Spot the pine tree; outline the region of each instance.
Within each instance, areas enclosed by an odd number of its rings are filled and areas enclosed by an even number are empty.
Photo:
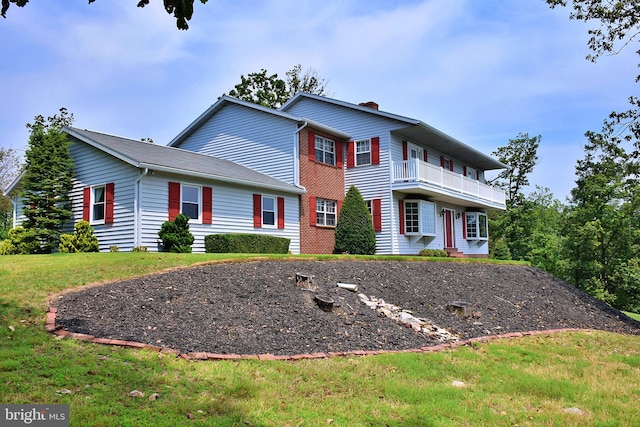
[[[69,196],[73,183],[73,164],[69,149],[69,142],[65,133],[61,130],[62,126],[69,125],[73,123],[73,114],[69,114],[65,108],[60,108],[60,115],[55,115],[46,119],[40,115],[36,116],[33,124],[26,125],[30,129],[29,146],[25,153],[26,159],[25,175],[22,180],[23,188],[21,196],[24,208],[23,212],[26,218],[23,222],[23,227],[34,232],[42,253],[50,253],[57,248],[62,227],[72,217],[71,204]]]
[[[335,234],[335,242],[334,253],[342,253],[372,255],[375,254],[376,246],[376,236],[373,227],[371,215],[367,206],[359,191],[355,186],[351,186],[346,195],[338,218]]]

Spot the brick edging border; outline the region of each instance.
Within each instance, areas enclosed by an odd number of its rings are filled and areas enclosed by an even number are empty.
[[[305,359],[315,359],[336,357],[367,356],[383,354],[406,353],[428,353],[451,349],[476,343],[483,343],[495,340],[567,332],[591,331],[594,329],[568,328],[541,330],[536,330],[524,332],[515,332],[497,335],[475,337],[450,343],[411,349],[393,350],[355,350],[344,352],[322,352],[306,354],[288,355],[258,354],[222,354],[203,352],[182,353],[173,349],[131,341],[94,337],[88,334],[76,333],[65,330],[55,324],[57,311],[57,307],[49,307],[46,316],[46,331],[61,337],[66,337],[97,344],[111,345],[148,350],[163,354],[173,355],[186,360],[246,360],[250,359],[263,361],[270,360],[286,360],[293,361]]]

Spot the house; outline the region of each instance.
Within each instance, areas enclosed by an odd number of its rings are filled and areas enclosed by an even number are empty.
[[[128,251],[143,245],[153,252],[159,249],[158,232],[163,222],[173,219],[180,211],[190,217],[190,230],[196,238],[192,249],[196,252],[204,252],[204,235],[234,232],[263,233],[291,239],[290,250],[295,253],[299,252],[298,198],[303,189],[232,162],[206,155],[71,127],[63,127],[70,140],[70,152],[74,162],[74,183],[71,195],[73,218],[68,228],[69,233],[74,223],[82,219],[89,221],[99,241],[101,251],[109,251],[110,246],[118,246],[119,250]],[[20,202],[15,195],[14,224],[21,224]]]
[[[141,245],[157,251],[158,239],[157,232],[163,222],[182,212],[190,217],[191,230],[195,237],[194,251],[204,251],[204,235],[222,233],[263,233],[290,238],[292,253],[332,253],[334,244],[334,231],[343,198],[350,186],[356,185],[370,208],[377,241],[377,254],[417,254],[422,248],[446,249],[453,254],[484,257],[488,254],[487,211],[505,209],[505,193],[485,183],[485,171],[506,168],[504,164],[417,120],[382,111],[373,103],[354,104],[307,93],[298,93],[279,109],[272,109],[224,96],[199,116],[166,146],[157,145],[75,128],[64,128],[71,140],[71,153],[75,163],[73,202],[74,222],[83,218],[90,221],[100,242],[101,251],[115,244],[123,251]]]
[[[377,254],[416,254],[422,249],[445,249],[453,254],[462,253],[466,256],[488,256],[488,211],[505,209],[505,193],[485,183],[485,171],[506,168],[502,163],[418,120],[381,111],[375,102],[354,104],[308,93],[299,93],[277,110],[266,109],[226,97],[222,98],[168,144],[172,146],[225,158],[268,174],[273,174],[272,161],[282,173],[293,169],[293,176],[279,176],[305,188],[307,192],[301,195],[300,246],[303,253],[327,253],[333,248],[333,222],[347,189],[353,184],[357,187],[370,208],[377,239]],[[283,113],[298,119],[299,128],[287,130],[275,138],[270,130],[277,126]],[[283,149],[293,138],[294,148]],[[263,153],[264,157],[256,158],[255,152]],[[335,133],[337,128],[345,134]]]

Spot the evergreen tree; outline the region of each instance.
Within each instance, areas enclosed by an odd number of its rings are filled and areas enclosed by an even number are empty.
[[[335,242],[334,253],[342,253],[372,255],[375,254],[376,246],[376,236],[373,227],[371,215],[367,206],[359,191],[355,186],[351,186],[346,195],[341,209],[339,213],[335,234]]]
[[[162,224],[161,229],[158,234],[162,241],[164,252],[183,253],[192,253],[192,248],[191,247],[195,239],[193,235],[189,230],[188,217],[180,212],[173,221],[167,221]]]
[[[21,195],[24,208],[23,212],[26,218],[23,222],[23,227],[34,232],[37,241],[40,245],[39,252],[50,253],[57,248],[61,230],[67,220],[72,217],[71,204],[69,196],[73,183],[73,164],[69,149],[69,143],[65,133],[61,130],[62,126],[71,125],[73,121],[73,114],[69,114],[65,108],[60,108],[60,114],[46,119],[40,115],[36,116],[33,124],[26,125],[30,131],[29,143],[25,155],[26,159],[25,174],[22,180],[23,188]]]

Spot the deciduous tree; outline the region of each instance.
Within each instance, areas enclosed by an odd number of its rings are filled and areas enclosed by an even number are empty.
[[[312,69],[302,70],[302,66],[299,63],[290,70],[286,72],[286,80],[279,79],[277,74],[268,75],[267,69],[261,69],[261,71],[248,74],[247,77],[241,74],[241,82],[234,87],[229,93],[230,96],[267,107],[274,108],[278,108],[299,91],[303,91],[319,95],[327,95],[327,81],[319,76],[316,70]]]
[[[4,192],[9,185],[13,182],[20,172],[20,160],[16,151],[12,148],[6,148],[2,147],[0,150],[0,240],[7,238],[7,232],[11,225],[12,212],[13,206],[11,202]]]
[[[189,28],[187,21],[189,21],[192,17],[194,9],[194,0],[163,0],[164,6],[166,12],[173,15],[176,20],[176,25],[178,29],[185,30]],[[11,3],[15,4],[16,6],[23,7],[30,1],[28,0],[2,0],[1,4],[2,8],[0,12],[0,15],[5,18]],[[150,0],[139,0],[137,4],[138,7],[144,7],[150,3]],[[200,0],[201,4],[205,4],[209,0]],[[96,0],[88,0],[89,5]]]

